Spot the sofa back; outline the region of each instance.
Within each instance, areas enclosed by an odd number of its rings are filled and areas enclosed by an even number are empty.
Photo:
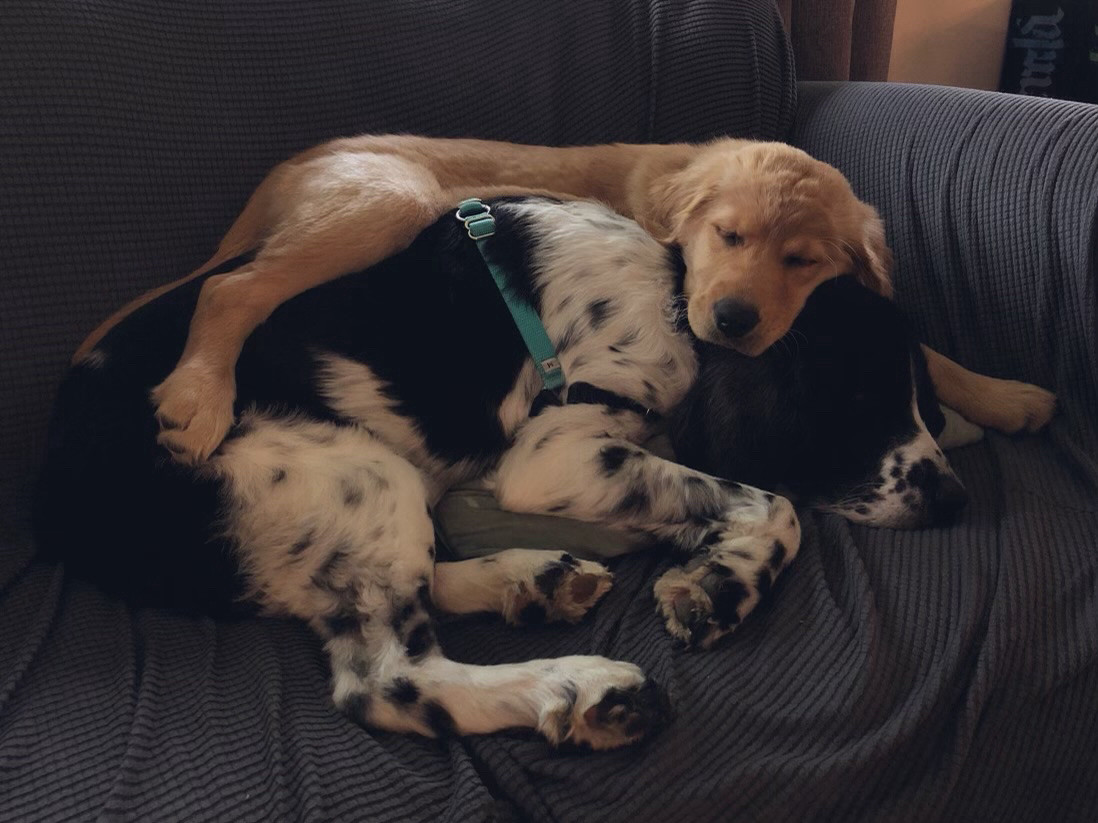
[[[286,157],[328,138],[371,131],[483,137],[544,144],[700,140],[723,134],[779,139],[792,124],[794,79],[790,53],[775,5],[767,0],[416,0],[193,0],[184,4],[140,0],[11,0],[0,6],[0,397],[0,497],[3,514],[21,516],[42,450],[54,390],[77,343],[110,311],[149,287],[174,279],[203,262],[265,171]]]

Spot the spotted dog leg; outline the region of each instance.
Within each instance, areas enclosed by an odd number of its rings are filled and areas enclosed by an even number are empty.
[[[577,622],[612,586],[612,574],[599,563],[576,559],[566,552],[537,550],[509,549],[483,558],[438,564],[435,568],[433,598],[435,605],[442,611],[453,614],[484,612],[500,613],[509,623],[516,625],[535,625],[549,621]]]
[[[656,582],[653,589],[658,609],[672,635],[688,646],[708,648],[734,629],[766,596],[779,573],[791,562],[799,546],[799,526],[787,501],[788,510],[780,502],[785,498],[775,498],[774,503],[757,507],[757,513],[768,522],[777,536],[758,534],[743,535],[744,513],[735,511],[736,502],[689,538],[690,529],[674,540],[678,542],[684,538],[695,547],[678,552],[678,564],[663,574]],[[728,488],[729,498],[734,497],[735,490]],[[758,490],[742,487],[751,493]]]
[[[494,595],[472,584],[499,582],[502,590],[526,585],[531,602],[567,618],[594,603],[610,583],[605,570],[595,564],[581,564],[558,552],[514,552],[477,572],[451,568],[435,575],[432,525],[424,480],[414,467],[359,429],[303,421],[291,422],[252,417],[244,419],[240,435],[226,442],[208,466],[226,480],[225,528],[236,544],[255,596],[271,612],[302,617],[323,638],[331,661],[334,703],[357,721],[374,728],[431,735],[486,733],[514,727],[538,729],[551,743],[569,742],[607,749],[638,741],[661,725],[666,705],[658,688],[635,665],[590,655],[495,666],[475,666],[448,660],[437,644],[432,614],[435,598],[456,608],[488,603]],[[493,608],[506,608],[497,590]],[[502,575],[487,570],[501,565]]]
[[[471,665],[447,659],[434,641],[434,629],[428,606],[429,591],[426,584],[415,596],[394,604],[388,613],[363,615],[334,627],[330,620],[316,628],[325,636],[333,668],[334,703],[365,727],[440,737],[494,732],[510,728],[536,729],[552,744],[570,743],[604,750],[633,743],[658,730],[667,716],[667,703],[660,689],[635,665],[596,656],[573,656],[490,666]]]
[[[676,564],[654,584],[657,607],[671,634],[688,645],[707,648],[734,629],[755,606],[799,549],[800,527],[792,505],[784,498],[754,488],[713,478],[650,454],[636,444],[645,434],[640,416],[593,406],[569,406],[548,409],[525,425],[501,463],[495,491],[502,506],[513,511],[551,513],[642,532],[655,539],[670,542],[676,550]]]

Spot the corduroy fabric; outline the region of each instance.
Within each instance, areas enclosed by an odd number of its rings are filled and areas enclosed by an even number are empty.
[[[894,602],[912,620],[903,627],[915,659],[925,659],[939,637],[950,635],[958,646],[953,714],[927,749],[927,762],[942,771],[943,791],[910,797],[940,820],[1098,820],[1098,573],[1098,106],[937,87],[803,83],[793,142],[845,172],[860,195],[881,209],[895,256],[896,293],[929,344],[977,371],[1039,383],[1058,392],[1062,412],[1042,437],[1013,439],[996,436],[965,453],[962,473],[967,485],[994,491],[993,498],[976,502],[960,529],[922,537],[926,554],[902,555],[891,549],[874,559],[879,569],[878,596],[925,597],[916,584],[948,591],[963,580],[953,607],[912,610],[915,600]]]
[[[1098,451],[1095,447],[1094,212],[1098,172],[1087,161],[1085,136],[1095,134],[1094,108],[938,90],[808,86],[795,140],[850,174],[859,192],[887,212],[902,298],[931,340],[972,365],[1053,385],[1065,396],[1065,412],[1046,437],[993,437],[952,457],[974,499],[960,526],[911,534],[854,528],[839,520],[806,515],[803,551],[762,607],[717,651],[675,652],[647,593],[666,562],[653,553],[618,560],[615,588],[581,626],[519,632],[488,618],[446,624],[440,638],[451,657],[480,664],[576,653],[600,653],[637,662],[669,689],[678,715],[664,734],[641,747],[594,755],[560,755],[530,735],[507,734],[442,743],[363,731],[330,708],[324,655],[307,629],[287,620],[220,624],[156,612],[129,612],[51,566],[28,562],[28,545],[11,543],[0,567],[0,820],[130,819],[245,820],[635,820],[1093,821],[1098,818]],[[298,148],[341,130],[401,128],[554,142],[701,137],[719,131],[777,137],[789,116],[789,65],[773,11],[766,3],[575,4],[571,18],[537,4],[499,3],[494,32],[477,30],[448,3],[268,3],[232,4],[46,3],[0,7],[3,279],[0,376],[18,390],[0,399],[4,477],[22,485],[39,449],[45,411],[64,360],[83,332],[122,298],[200,262],[266,167]],[[513,105],[468,97],[454,110],[403,76],[440,83],[437,23],[481,61],[485,42],[543,80]],[[632,77],[657,54],[680,55],[635,102]],[[1048,128],[1034,157],[1009,122]],[[603,98],[574,110],[578,79],[602,84]],[[579,70],[584,57],[620,67],[606,83]],[[661,93],[692,94],[673,123]],[[387,79],[361,71],[397,60]]]
[[[1072,483],[1071,473],[1040,445],[997,438],[957,453],[953,460],[974,498],[964,522],[953,529],[903,533],[850,527],[842,521],[807,514],[802,552],[764,605],[719,649],[706,653],[676,652],[654,612],[648,591],[666,563],[653,553],[615,562],[616,586],[583,625],[534,631],[512,630],[489,618],[454,621],[440,631],[443,647],[456,659],[487,664],[572,653],[600,653],[638,663],[670,690],[677,717],[659,737],[637,748],[592,755],[559,754],[529,734],[504,734],[444,744],[360,730],[329,706],[324,657],[306,628],[284,620],[218,624],[152,612],[130,614],[48,566],[31,565],[0,591],[0,626],[23,625],[24,632],[3,631],[5,659],[17,662],[0,691],[0,749],[4,756],[2,819],[62,819],[96,809],[127,818],[449,820],[484,820],[504,803],[530,820],[857,820],[1090,821],[1098,811],[1094,696],[1098,687],[1098,619],[1094,588],[1098,514],[1049,505],[1016,484],[1018,470],[1041,475],[1053,500]]]

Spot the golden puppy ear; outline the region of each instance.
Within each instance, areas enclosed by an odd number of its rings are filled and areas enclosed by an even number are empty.
[[[694,163],[679,171],[659,177],[650,186],[645,213],[637,215],[637,221],[658,241],[668,244],[680,242],[683,227],[689,217],[714,196],[715,190],[711,174],[698,163]]]
[[[860,226],[856,227],[854,236],[849,245],[852,255],[854,266],[853,272],[858,281],[873,291],[885,297],[892,297],[893,291],[891,276],[893,257],[890,249],[887,244],[883,222],[876,210],[867,204],[860,203]]]

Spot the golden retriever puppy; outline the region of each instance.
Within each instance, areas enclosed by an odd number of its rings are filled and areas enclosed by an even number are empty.
[[[152,392],[161,426],[160,441],[184,462],[202,462],[219,445],[233,421],[234,369],[244,341],[280,304],[312,287],[374,264],[408,246],[420,231],[464,198],[535,192],[599,200],[642,224],[658,240],[681,247],[687,267],[685,286],[690,327],[699,338],[756,356],[787,333],[810,292],[823,281],[847,272],[881,295],[890,295],[890,255],[877,211],[857,198],[839,171],[786,144],[728,139],[697,145],[612,145],[554,148],[485,141],[396,135],[339,139],[318,146],[281,163],[261,182],[209,261],[193,274],[137,298],[96,329],[77,351],[76,360],[85,358],[105,332],[129,312],[167,290],[245,252],[256,250],[253,261],[231,272],[206,279],[178,367]],[[1042,427],[1052,417],[1056,398],[1038,387],[976,375],[928,349],[928,366],[942,402],[977,424],[1009,432]]]

